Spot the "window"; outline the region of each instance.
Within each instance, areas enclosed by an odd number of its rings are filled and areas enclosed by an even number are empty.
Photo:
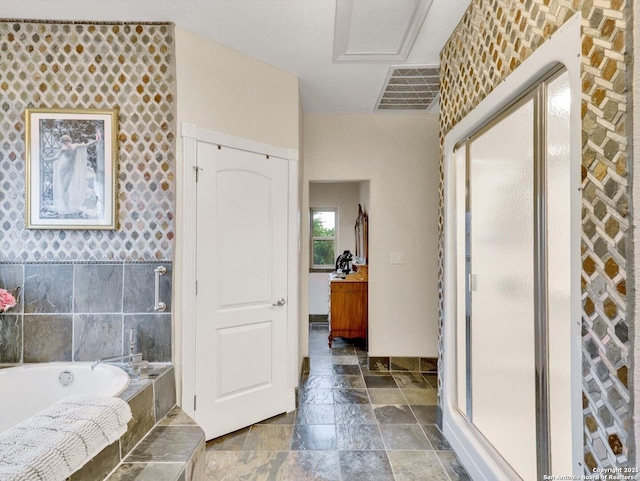
[[[336,256],[337,222],[337,208],[311,208],[311,268],[320,269],[334,268]]]

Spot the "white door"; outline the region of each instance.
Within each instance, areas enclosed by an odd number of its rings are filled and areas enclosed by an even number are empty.
[[[283,159],[212,144],[199,142],[197,153],[198,173],[197,192],[197,242],[196,275],[197,279],[195,352],[195,419],[205,430],[206,440],[217,437],[286,411],[287,319],[287,249],[288,161]]]

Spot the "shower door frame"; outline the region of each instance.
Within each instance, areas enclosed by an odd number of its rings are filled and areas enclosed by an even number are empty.
[[[444,432],[466,468],[476,480],[511,480],[519,478],[506,462],[491,449],[464,413],[459,410],[457,398],[458,374],[462,368],[457,363],[457,333],[458,311],[467,299],[458,299],[459,285],[457,277],[460,272],[458,264],[465,261],[466,246],[461,244],[457,228],[460,224],[460,207],[456,205],[456,188],[460,186],[454,158],[455,148],[525,94],[534,86],[560,66],[564,66],[568,74],[571,91],[570,133],[571,225],[571,336],[570,343],[571,383],[572,473],[557,473],[578,475],[583,473],[582,457],[581,360],[580,334],[581,320],[580,253],[580,213],[581,197],[580,188],[581,144],[580,95],[580,14],[578,13],[562,26],[554,36],[537,49],[531,56],[446,135],[444,146],[445,192],[445,236],[444,241],[445,263],[445,286],[443,343],[444,379],[441,400]],[[469,282],[466,278],[462,283],[467,287]],[[462,369],[467,374],[468,365]]]

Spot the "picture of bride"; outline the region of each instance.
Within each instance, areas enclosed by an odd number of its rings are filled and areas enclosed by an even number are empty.
[[[42,207],[47,210],[47,215],[52,216],[71,218],[87,218],[99,215],[101,208],[100,194],[97,190],[99,184],[95,179],[96,170],[89,161],[88,148],[101,142],[101,135],[96,130],[95,139],[84,143],[73,143],[71,137],[66,134],[60,137],[61,146],[56,156],[44,160],[52,162],[53,170],[53,183],[52,187],[53,199],[53,206]]]
[[[117,210],[118,120],[118,109],[44,109],[27,109],[25,115],[26,127],[25,131],[27,184],[26,189],[26,227],[33,229],[106,229],[116,230],[118,226]]]

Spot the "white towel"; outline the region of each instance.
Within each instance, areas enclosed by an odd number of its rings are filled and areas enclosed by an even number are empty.
[[[74,395],[62,400],[21,423],[0,434],[0,481],[63,481],[102,450],[124,434],[131,416],[131,410],[126,402],[118,398],[88,395]]]

